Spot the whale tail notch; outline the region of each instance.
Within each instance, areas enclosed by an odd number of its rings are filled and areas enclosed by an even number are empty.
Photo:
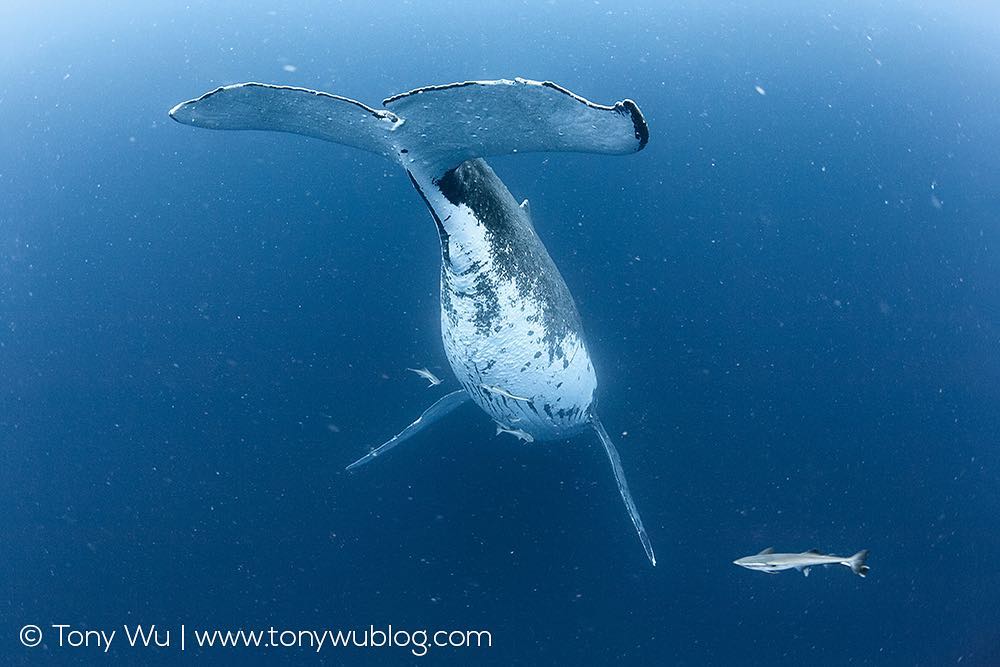
[[[648,142],[648,129],[638,105],[627,99],[609,106],[596,104],[553,83],[516,78],[512,80],[472,81],[425,87],[389,97],[383,103],[386,109],[376,109],[349,98],[308,89],[250,82],[221,87],[174,107],[168,114],[177,122],[210,129],[282,131],[312,137],[384,155],[412,171],[416,168],[437,176],[469,159],[504,154],[547,151],[625,154],[641,150]]]

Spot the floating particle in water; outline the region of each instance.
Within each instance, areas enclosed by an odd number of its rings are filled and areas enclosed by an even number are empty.
[[[761,86],[756,84],[755,89],[755,90],[759,95],[763,96],[767,95],[765,89]]]
[[[282,69],[287,72],[291,73],[297,71],[297,67],[293,65],[289,64],[285,64]]]

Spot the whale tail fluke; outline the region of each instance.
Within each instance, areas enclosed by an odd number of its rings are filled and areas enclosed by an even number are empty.
[[[655,554],[628,486],[618,453],[609,435],[600,420],[595,417],[591,420],[593,427],[602,444],[611,464],[618,488],[632,522],[637,532],[640,541],[651,564],[655,567],[656,563]]]
[[[389,156],[390,147],[387,137],[401,122],[392,112],[374,109],[349,98],[303,88],[249,82],[220,87],[197,98],[178,104],[169,111],[169,116],[180,123],[208,129],[233,130],[260,130],[286,132],[315,138]]]
[[[382,102],[386,108],[405,120],[411,133],[419,132],[420,141],[413,151],[434,170],[442,172],[470,159],[525,152],[572,152],[626,154],[641,150],[648,142],[648,128],[638,106],[629,99],[610,105],[595,104],[553,83],[516,78],[512,80],[472,81],[420,88],[388,98]]]
[[[375,109],[349,98],[302,88],[250,82],[221,87],[174,107],[168,114],[177,122],[211,129],[280,131],[308,136],[382,154],[412,171],[416,168],[437,176],[469,159],[522,152],[559,151],[623,154],[641,150],[649,139],[647,125],[637,105],[629,99],[607,106],[593,103],[553,83],[516,78],[512,80],[472,81],[420,88],[384,99],[385,109]]]

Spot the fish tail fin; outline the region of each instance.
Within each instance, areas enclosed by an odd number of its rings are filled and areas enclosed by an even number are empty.
[[[869,550],[865,549],[858,552],[849,559],[846,564],[849,565],[854,573],[865,578],[870,569],[866,564],[866,561],[869,554]]]

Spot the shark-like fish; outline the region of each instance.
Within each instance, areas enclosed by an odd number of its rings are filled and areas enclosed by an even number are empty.
[[[774,574],[784,570],[797,569],[807,577],[811,567],[838,564],[849,567],[857,575],[865,577],[870,569],[865,563],[869,553],[867,549],[858,552],[850,557],[846,557],[834,555],[826,555],[815,549],[799,553],[775,553],[773,548],[768,548],[755,555],[744,557],[734,561],[735,564],[748,569]]]
[[[417,369],[411,368],[407,368],[407,370],[412,372],[423,378],[428,380],[430,384],[427,386],[434,386],[439,385],[443,382],[439,378],[426,368]]]

